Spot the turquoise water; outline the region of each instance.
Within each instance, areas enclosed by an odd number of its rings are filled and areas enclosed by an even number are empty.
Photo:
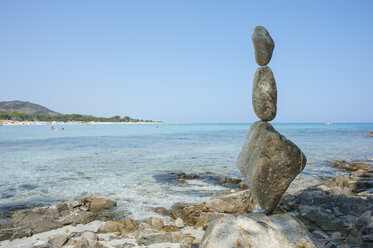
[[[64,131],[52,132],[49,126],[0,126],[0,214],[15,209],[36,205],[43,205],[58,201],[65,201],[88,195],[108,197],[118,201],[118,210],[123,214],[127,214],[136,219],[142,219],[153,214],[152,207],[168,207],[177,202],[199,202],[210,198],[213,194],[230,191],[229,187],[204,179],[186,180],[186,184],[180,184],[166,180],[170,172],[207,173],[214,175],[243,178],[235,166],[235,161],[241,149],[250,124],[166,124],[160,125],[137,125],[94,125],[56,126],[56,128],[64,127]],[[319,124],[274,124],[275,128],[302,149],[310,162],[289,188],[290,191],[311,185],[337,173],[342,173],[328,165],[330,160],[337,159],[366,161],[373,158],[373,138],[363,138],[369,131],[373,131],[373,124],[335,124],[331,125]]]

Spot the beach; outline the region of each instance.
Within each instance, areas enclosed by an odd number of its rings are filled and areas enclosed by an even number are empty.
[[[209,241],[208,235],[215,226],[233,218],[259,218],[268,223],[269,218],[258,209],[252,195],[243,182],[226,178],[226,182],[240,185],[239,189],[218,197],[214,197],[207,201],[194,204],[175,204],[170,209],[158,208],[159,217],[155,216],[139,221],[128,218],[118,218],[110,209],[115,208],[118,202],[108,199],[91,197],[81,198],[72,202],[60,203],[45,207],[16,211],[9,222],[0,229],[0,247],[28,247],[32,248],[51,247],[79,248],[88,247],[113,248],[134,247],[162,247],[175,248],[202,247]],[[277,239],[281,240],[289,227],[296,229],[295,241],[289,243],[298,247],[371,247],[373,240],[371,233],[372,229],[373,194],[372,190],[373,180],[373,163],[365,162],[351,162],[339,161],[330,165],[348,171],[345,176],[336,176],[326,182],[312,186],[300,191],[285,194],[280,204],[271,218],[276,220],[277,224],[269,229],[271,236],[266,244],[275,244]],[[266,235],[266,229],[254,227],[258,241],[261,235]],[[243,233],[251,237],[251,233],[245,230],[239,225],[240,231],[234,231],[237,239],[237,233]],[[184,175],[184,177],[193,178],[193,175]],[[227,228],[232,229],[238,227],[234,225]],[[258,221],[259,226],[264,222]]]
[[[0,126],[38,126],[42,125],[44,126],[59,125],[63,126],[68,125],[66,126],[73,125],[115,125],[142,124],[156,124],[154,125],[161,124],[166,124],[163,122],[112,122],[102,122],[92,121],[88,122],[76,121],[62,122],[64,121],[20,121],[4,120],[0,120]]]
[[[64,127],[64,131],[52,132],[49,126],[4,126],[0,128],[0,141],[1,151],[0,164],[2,171],[0,189],[1,194],[0,203],[1,223],[5,224],[16,211],[44,206],[49,206],[58,202],[69,202],[86,197],[108,198],[116,202],[115,208],[111,210],[110,217],[117,220],[128,218],[141,223],[152,217],[163,218],[165,223],[169,221],[173,226],[175,220],[165,216],[159,209],[170,209],[177,204],[196,204],[208,201],[212,198],[243,190],[244,179],[234,164],[251,124],[164,124],[157,127],[153,125],[55,125],[59,129]],[[287,191],[288,194],[294,194],[317,184],[324,183],[333,178],[348,175],[349,169],[329,165],[341,160],[347,163],[365,163],[369,168],[372,163],[373,140],[364,136],[373,130],[373,124],[274,124],[275,128],[295,142],[304,152],[307,157],[308,162],[303,172],[298,175]]]

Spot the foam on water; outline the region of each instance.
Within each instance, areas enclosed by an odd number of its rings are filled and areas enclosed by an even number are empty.
[[[143,219],[154,214],[151,208],[160,207],[169,207],[178,202],[188,202],[193,203],[206,200],[215,194],[229,192],[231,188],[225,186],[204,178],[186,179],[184,184],[177,183],[155,176],[175,172],[181,172],[201,174],[210,172],[214,175],[243,178],[235,165],[235,161],[241,149],[250,124],[194,124],[192,125],[160,125],[160,129],[152,125],[122,125],[64,126],[65,131],[51,132],[49,126],[32,126],[0,127],[0,214],[10,210],[35,205],[44,205],[59,201],[65,201],[88,195],[112,198],[118,202],[118,210],[125,214],[129,212],[134,219]],[[338,173],[338,169],[329,166],[327,161],[332,159],[365,160],[373,157],[373,140],[362,137],[373,129],[373,124],[336,124],[329,126],[322,124],[274,124],[275,128],[298,145],[304,152],[310,162],[289,188],[290,191],[305,187]]]

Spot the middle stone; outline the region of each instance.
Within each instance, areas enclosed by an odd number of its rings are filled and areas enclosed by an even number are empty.
[[[274,119],[276,115],[277,107],[277,92],[276,83],[273,74],[271,70],[268,66],[263,66],[258,68],[255,74],[254,78],[252,94],[252,101],[255,113],[261,120],[266,121],[270,121]]]

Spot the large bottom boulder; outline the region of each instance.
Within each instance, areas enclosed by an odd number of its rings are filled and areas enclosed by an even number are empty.
[[[312,234],[308,232],[306,228],[294,217],[288,214],[279,214],[268,216],[262,213],[251,213],[243,215],[225,217],[215,220],[210,224],[205,233],[200,245],[200,248],[238,248],[242,247],[259,248],[294,248],[314,248],[323,247]]]
[[[292,142],[276,131],[270,123],[259,121],[252,125],[246,137],[245,143],[237,160],[237,166],[247,181],[249,188],[255,199],[263,210],[267,213],[271,213],[277,206],[282,196],[286,191],[290,184],[294,179],[304,168],[306,164],[306,158],[302,151]]]

